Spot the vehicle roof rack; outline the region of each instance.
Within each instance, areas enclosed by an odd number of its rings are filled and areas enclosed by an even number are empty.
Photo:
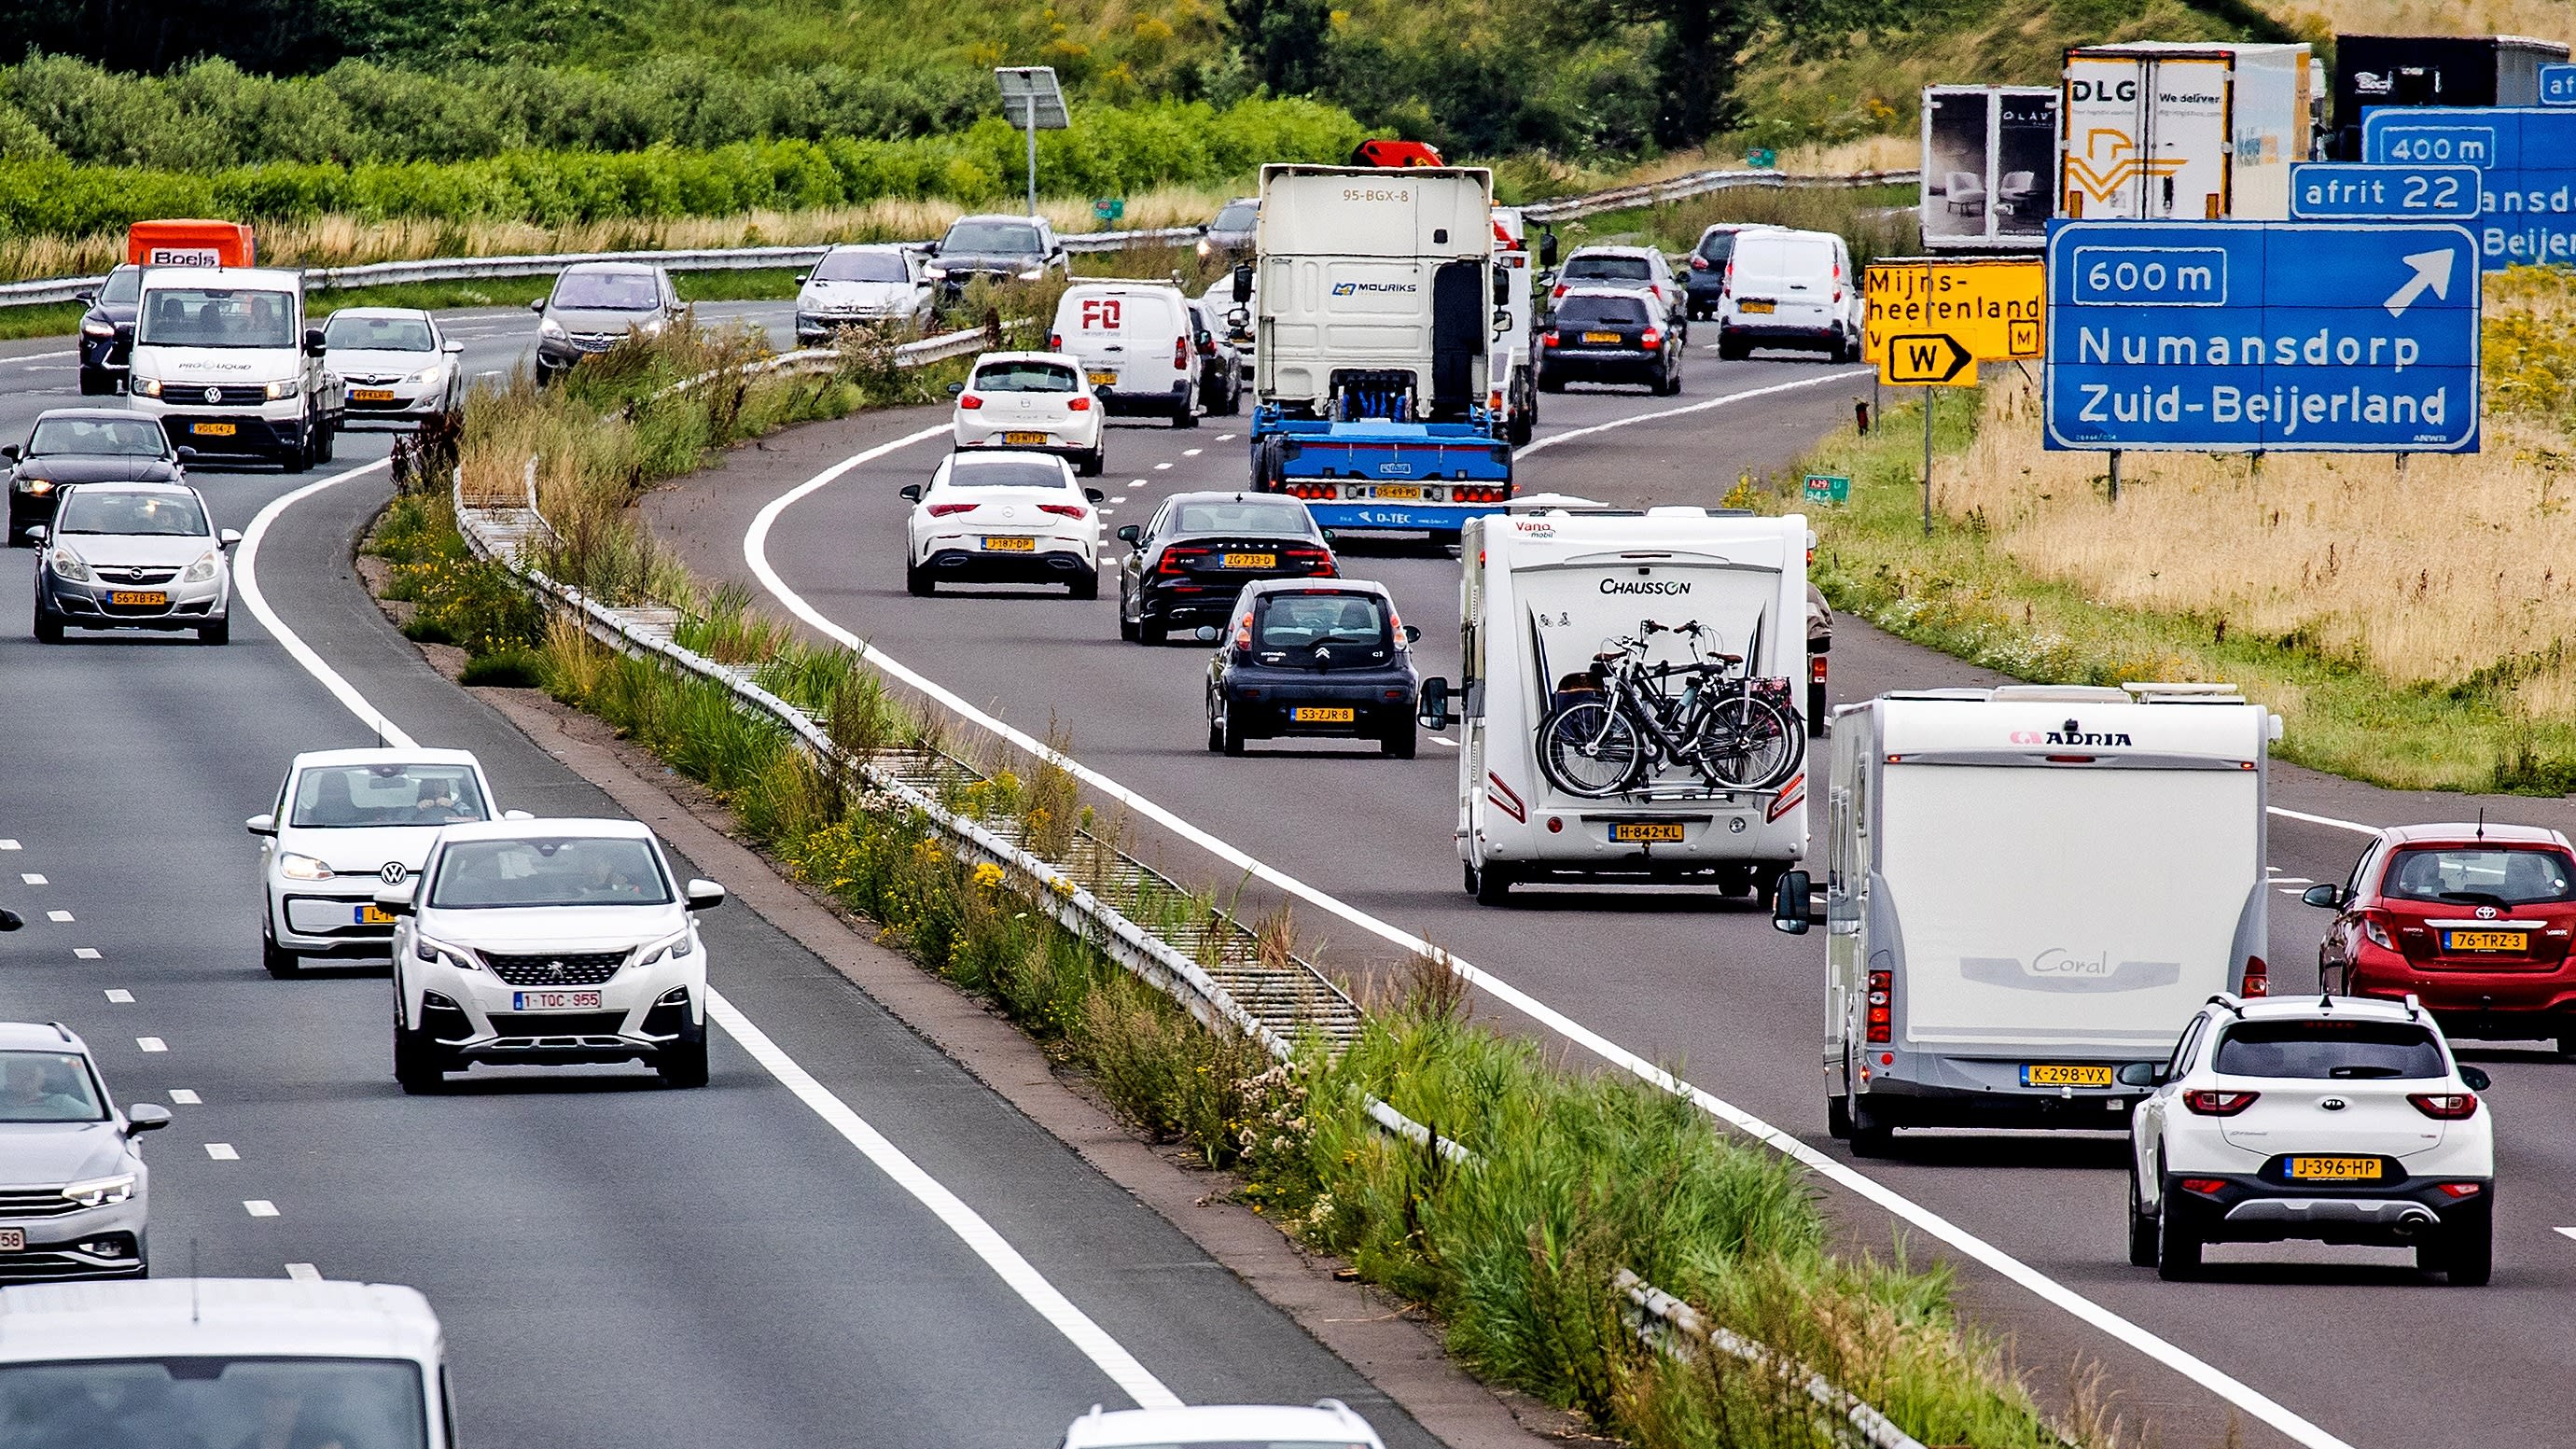
[[[48,1022],[66,1044],[73,1043],[76,1039],[64,1024],[58,1021]]]
[[[2050,684],[2017,684],[1993,687],[1988,696],[1996,702],[2018,702],[2119,703],[2128,701],[2120,689],[2101,686]]]
[[[2232,704],[2244,702],[2238,686],[2231,682],[2212,681],[2150,682],[2123,682],[2119,687],[2137,703],[2169,702],[2223,703]]]
[[[2424,1018],[2417,995],[2413,993],[2407,993],[2403,999],[2403,1003],[2410,1019],[2420,1021]]]
[[[2244,1009],[2239,999],[2231,993],[2221,992],[2210,995],[2204,1005],[2220,1005],[2226,1007],[2241,1021],[2244,1017]]]

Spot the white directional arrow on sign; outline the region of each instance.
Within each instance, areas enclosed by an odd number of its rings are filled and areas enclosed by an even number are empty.
[[[2416,299],[2429,289],[2439,299],[2446,299],[2454,258],[2453,250],[2447,248],[2409,255],[2403,258],[2414,274],[2384,305],[2392,317],[2401,317]]]

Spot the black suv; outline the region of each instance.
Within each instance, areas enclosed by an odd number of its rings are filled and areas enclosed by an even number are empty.
[[[113,268],[96,292],[79,294],[75,299],[88,304],[80,325],[79,362],[79,387],[82,395],[106,395],[121,392],[129,369],[128,355],[139,302],[141,266],[124,265]]]
[[[963,216],[956,220],[933,248],[922,272],[925,279],[939,286],[942,303],[953,304],[971,279],[981,275],[997,282],[1037,280],[1052,270],[1061,278],[1070,270],[1065,249],[1045,218],[996,214]]]

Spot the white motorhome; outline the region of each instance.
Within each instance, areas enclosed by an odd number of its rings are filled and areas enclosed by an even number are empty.
[[[2289,167],[2309,158],[2313,131],[2311,51],[2307,44],[2132,43],[2072,48],[2065,55],[2060,123],[2060,215],[2074,219],[2183,220],[2279,220],[2289,216]]]
[[[1831,1130],[1865,1156],[1885,1151],[1892,1127],[2049,1127],[2123,1130],[2141,1091],[2116,1082],[2121,1066],[2165,1059],[2182,1024],[2214,993],[2265,994],[2267,746],[2281,735],[2279,717],[2224,685],[2134,685],[2125,688],[2013,686],[1891,694],[1834,711],[1825,849],[1826,1039],[1823,1060]],[[1797,934],[1810,924],[1807,872],[1792,872],[1780,885],[1775,925]]]
[[[1424,681],[1425,723],[1445,729],[1452,698],[1462,727],[1456,838],[1467,890],[1484,904],[1499,904],[1515,883],[1550,881],[1706,882],[1757,896],[1802,858],[1807,844],[1804,766],[1765,789],[1718,788],[1693,769],[1664,762],[1608,798],[1573,794],[1552,779],[1539,760],[1540,731],[1569,685],[1579,688],[1597,655],[1637,640],[1650,664],[1689,663],[1693,653],[1741,655],[1755,679],[1794,681],[1807,678],[1807,522],[1802,516],[1762,517],[1684,507],[1657,507],[1640,512],[1562,511],[1484,517],[1469,522],[1462,541],[1462,679]],[[1706,631],[1696,640],[1673,630],[1692,622]]]
[[[173,444],[207,454],[247,455],[274,460],[293,473],[330,459],[345,412],[345,387],[326,368],[323,329],[308,326],[301,273],[281,269],[149,267],[142,277],[130,352],[129,399],[133,409],[160,422]]]

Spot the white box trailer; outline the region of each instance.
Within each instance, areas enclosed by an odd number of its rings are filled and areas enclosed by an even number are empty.
[[[1834,711],[1827,809],[1823,922],[1827,928],[1825,1073],[1831,1130],[1865,1156],[1883,1150],[1894,1126],[2121,1128],[2144,1089],[2118,1083],[2119,1067],[2165,1060],[2182,1025],[2215,992],[2262,995],[2268,985],[2266,847],[2267,746],[2280,735],[2278,717],[2223,685],[2142,685],[2121,689],[2029,685],[1892,694]],[[1804,871],[1782,883],[1775,924],[1796,933],[1809,925]]]
[[[1552,782],[1538,761],[1539,731],[1565,686],[1619,639],[1641,637],[1645,624],[1703,626],[1702,652],[1740,654],[1755,678],[1788,682],[1791,698],[1808,674],[1806,557],[1811,538],[1804,516],[1764,517],[1686,507],[1658,507],[1639,512],[1557,510],[1474,519],[1462,537],[1462,680],[1425,682],[1426,719],[1443,728],[1453,696],[1462,725],[1457,836],[1467,890],[1485,904],[1500,903],[1513,884],[1546,881],[1704,882],[1758,897],[1803,857],[1806,848],[1805,765],[1769,789],[1718,789],[1688,768],[1659,766],[1613,797],[1570,794]],[[1687,662],[1689,638],[1660,631],[1648,638],[1650,662]]]
[[[2059,215],[2075,219],[2279,220],[2289,216],[2289,166],[2309,159],[2314,124],[2311,55],[2308,44],[2135,43],[2069,48],[2062,77]]]

